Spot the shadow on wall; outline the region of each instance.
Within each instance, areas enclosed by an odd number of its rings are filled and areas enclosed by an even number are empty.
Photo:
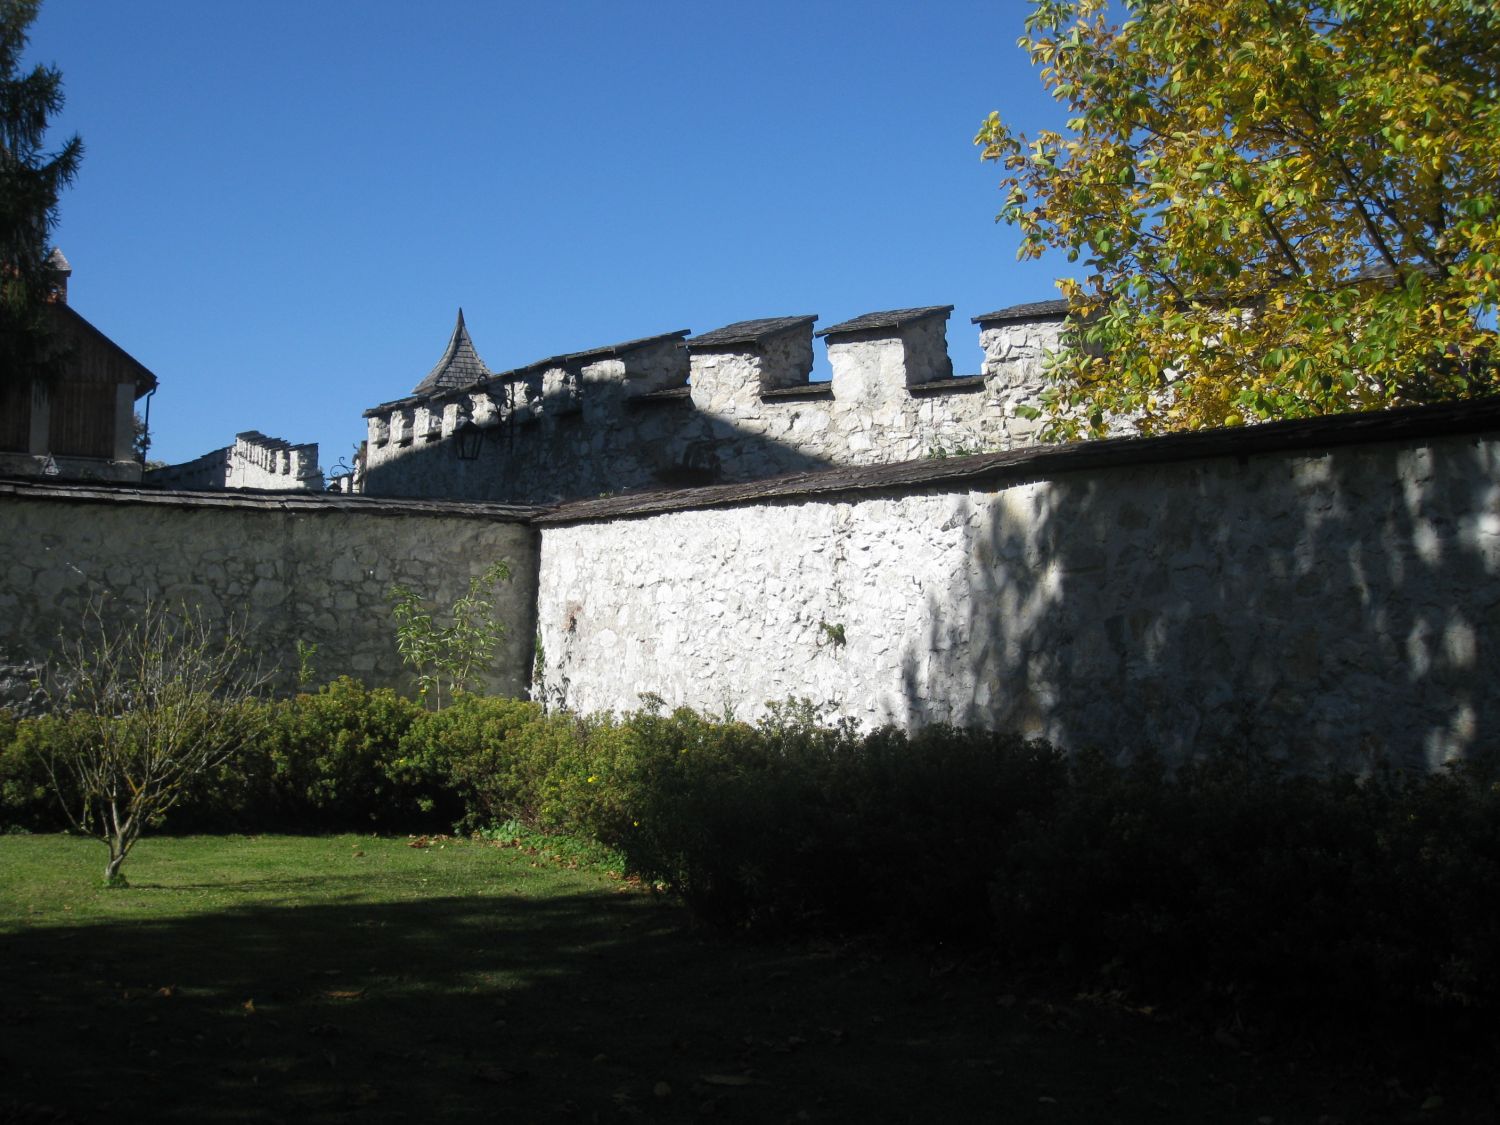
[[[1013,485],[1000,492],[969,494],[965,574],[957,578],[958,599],[927,595],[926,634],[902,653],[901,676],[907,714],[917,722],[950,721],[1019,730],[1073,750],[1091,746],[1122,753],[1151,747],[1173,757],[1248,740],[1278,755],[1357,768],[1381,759],[1424,770],[1472,753],[1496,738],[1500,707],[1492,688],[1500,669],[1500,469],[1493,444],[1456,436],[1419,449],[1380,443],[1318,456],[1277,455],[1136,467]]]
[[[368,471],[364,489],[371,496],[440,498],[536,505],[643,490],[692,487],[750,480],[832,467],[832,462],[694,409],[686,393],[627,408],[641,423],[627,428],[608,422],[608,409],[601,409],[599,419],[581,410],[519,421],[508,419],[486,427],[474,460],[461,459],[453,440],[436,440]]]

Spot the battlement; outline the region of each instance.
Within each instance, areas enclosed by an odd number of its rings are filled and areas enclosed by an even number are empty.
[[[953,305],[872,312],[817,331],[813,313],[746,320],[696,335],[681,330],[542,359],[522,367],[446,387],[443,361],[412,394],[365,411],[368,433],[365,490],[372,495],[434,496],[535,503],[666,485],[745,480],[829,465],[891,462],[964,449],[1005,449],[1036,440],[1036,423],[1016,408],[1035,401],[1043,387],[1042,363],[1061,333],[1067,307],[1061,301],[1015,306],[974,318],[984,358],[979,373],[956,378],[945,335]],[[465,371],[483,370],[460,318],[445,358],[461,356]],[[812,382],[815,339],[825,347],[833,379]]]
[[[149,470],[144,475],[143,484],[171,489],[248,489],[321,491],[324,486],[317,443],[295,444],[251,430],[237,434],[233,444],[210,452],[191,461]]]

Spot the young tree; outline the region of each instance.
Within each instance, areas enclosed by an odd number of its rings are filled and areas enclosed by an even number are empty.
[[[44,765],[67,818],[76,830],[101,840],[110,851],[104,879],[111,885],[125,885],[119,868],[144,829],[168,812],[187,792],[193,780],[218,767],[247,744],[266,720],[266,709],[251,706],[271,677],[249,659],[244,626],[232,621],[220,629],[211,625],[201,612],[185,608],[173,613],[159,603],[150,603],[126,626],[111,623],[97,600],[91,604],[76,635],[66,638],[48,667],[43,685],[51,709],[66,720],[59,734],[44,751]]]
[[[60,72],[41,65],[22,73],[19,60],[41,0],[0,0],[0,378],[47,377],[55,373],[56,361],[47,311],[56,284],[48,262],[50,234],[56,223],[58,194],[74,179],[83,153],[82,141],[75,135],[53,154],[42,151],[49,117],[59,111],[63,103]]]
[[[1306,416],[1494,392],[1493,322],[1500,291],[1500,6],[1489,0],[1124,0],[1118,24],[1107,0],[1036,0],[1021,41],[1047,88],[1071,113],[1066,132],[1044,131],[1029,140],[991,114],[975,141],[1008,170],[1003,219],[1020,226],[1023,259],[1057,248],[1089,271],[1059,283],[1077,326],[1056,362],[1049,404],[1054,435],[1101,434],[1113,416],[1129,416],[1148,432]]]
[[[456,599],[448,613],[448,625],[439,624],[419,593],[405,585],[393,585],[388,593],[396,623],[397,650],[417,678],[419,698],[441,710],[446,692],[449,698],[468,690],[468,685],[489,667],[505,626],[494,618],[493,593],[500,583],[512,577],[507,562],[497,560],[480,575],[470,577],[467,593]]]

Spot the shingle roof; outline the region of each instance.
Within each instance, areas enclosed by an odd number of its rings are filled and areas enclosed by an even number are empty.
[[[467,331],[462,310],[459,308],[456,325],[444,354],[437,364],[413,390],[412,395],[428,395],[442,391],[460,388],[490,377],[491,373],[477,353]]]
[[[579,362],[622,355],[669,340],[680,339],[688,336],[690,330],[682,330],[629,340],[624,342],[602,346],[568,354],[560,358],[568,361]]]
[[[1054,319],[1066,316],[1068,309],[1067,300],[1055,299],[1014,305],[970,318],[973,324],[1039,319]]]
[[[872,312],[834,325],[815,334],[820,337],[824,337],[874,329],[899,327],[915,321],[938,315],[946,315],[952,312],[954,305],[945,305]]]
[[[502,382],[515,379],[543,369],[586,363],[593,360],[626,355],[634,351],[669,341],[680,340],[687,335],[689,330],[679,330],[570,353],[564,353],[540,359],[518,367],[490,374],[486,379],[477,382],[495,381]],[[458,389],[476,389],[471,384]]]
[[[809,315],[765,318],[737,322],[691,338],[686,341],[690,348],[715,348],[738,344],[755,343],[774,335],[802,325],[810,325],[818,319],[816,314]]]

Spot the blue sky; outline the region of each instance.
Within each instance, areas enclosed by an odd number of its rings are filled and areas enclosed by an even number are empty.
[[[875,309],[953,303],[948,339],[957,374],[977,373],[981,357],[969,317],[1009,303],[1054,297],[1054,263],[1017,263],[1015,233],[997,223],[999,168],[981,163],[971,138],[991,108],[1031,132],[1060,119],[1015,41],[1029,6],[1021,1],[908,3],[508,2],[377,0],[44,0],[27,58],[61,68],[67,102],[52,135],[80,132],[87,148],[78,182],[63,196],[56,240],[73,263],[73,306],[158,375],[151,457],[180,462],[226,444],[242,429],[317,443],[329,469],[364,437],[362,409],[409,392],[441,355],[460,305],[482,358],[496,371],[552,355],[680,328],[703,332],[746,317],[819,313],[821,327]]]

